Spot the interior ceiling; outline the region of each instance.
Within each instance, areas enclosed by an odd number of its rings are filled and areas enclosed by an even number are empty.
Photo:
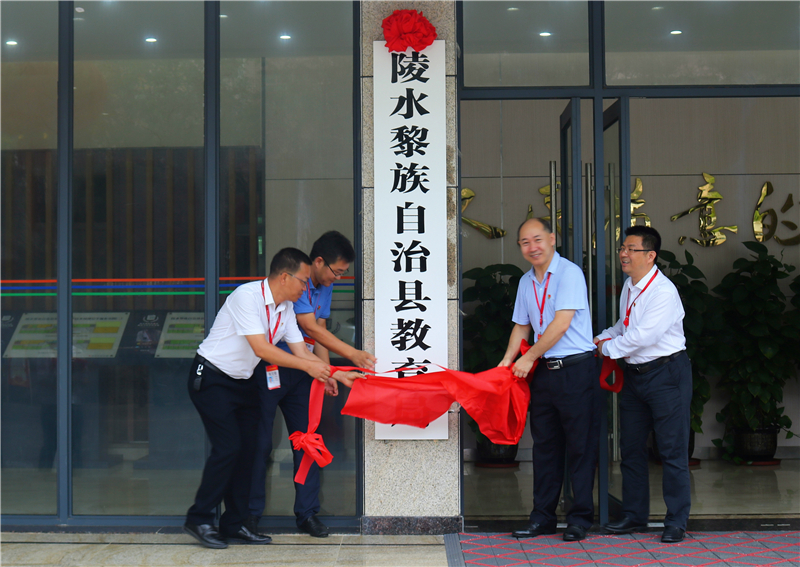
[[[668,1],[658,2],[606,1],[606,38],[608,51],[644,51],[800,49],[800,1]],[[203,2],[194,1],[75,1],[75,7],[84,9],[74,14],[76,59],[203,58]],[[220,19],[223,57],[263,57],[341,55],[352,55],[352,3],[339,1],[222,1],[220,12],[228,17]],[[488,1],[468,0],[464,1],[465,53],[587,52],[588,48],[587,1]],[[0,5],[3,61],[55,60],[57,51],[57,2],[3,1]],[[684,32],[677,37],[668,33],[676,28]],[[145,43],[145,37],[156,37],[157,43]],[[538,34],[546,30],[553,34],[545,39]],[[14,39],[19,45],[9,47],[5,42]],[[284,33],[292,36],[290,40],[278,39]]]
[[[203,58],[204,7],[201,1],[88,1],[76,0],[74,6],[84,11],[74,13],[76,60],[170,58]],[[220,25],[222,57],[276,57],[353,55],[352,2],[324,1],[262,1],[222,1]],[[57,52],[57,2],[2,1],[0,7],[3,61],[54,60]],[[13,47],[5,44],[11,38],[19,44]],[[143,40],[148,37],[156,38],[158,42],[148,43]],[[282,40],[280,35],[289,35],[292,39]]]

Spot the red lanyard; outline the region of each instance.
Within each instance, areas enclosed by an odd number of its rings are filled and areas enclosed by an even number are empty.
[[[548,273],[546,281],[543,295],[541,305],[539,304],[537,288],[535,282],[532,282],[535,295],[535,299],[536,305],[540,312],[539,329],[542,330],[543,320],[543,312],[546,298],[547,294],[547,290],[549,285],[550,277],[553,273]]]
[[[264,298],[268,327],[268,337],[270,344],[273,344],[273,340],[276,333],[279,327],[282,313],[279,313],[274,331],[271,327],[270,320],[270,314],[269,310],[268,305],[266,305],[265,293],[264,282],[261,282],[262,296]]]
[[[635,304],[638,299],[646,290],[658,274],[658,269],[656,271],[646,285],[642,290],[637,296],[633,303],[629,303],[626,309],[626,315],[623,324],[627,328],[629,324],[629,319],[632,308]],[[628,301],[630,297],[630,292],[629,290]],[[634,287],[632,284],[631,289]]]

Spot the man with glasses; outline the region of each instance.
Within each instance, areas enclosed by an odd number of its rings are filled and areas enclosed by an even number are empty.
[[[559,255],[555,250],[556,237],[547,220],[531,218],[522,224],[518,232],[518,242],[522,255],[533,267],[520,279],[513,316],[514,326],[504,358],[498,366],[510,366],[515,377],[526,378],[537,358],[541,358],[531,380],[530,428],[533,439],[534,494],[529,526],[511,533],[516,538],[527,538],[556,533],[557,520],[556,513],[564,477],[566,456],[572,483],[573,501],[566,515],[567,527],[563,535],[564,541],[579,541],[585,538],[594,518],[593,489],[599,444],[600,395],[599,368],[592,339],[591,317],[584,274],[578,266]],[[516,360],[522,338],[533,344],[529,351]]]
[[[294,302],[294,310],[308,350],[329,365],[329,350],[351,361],[358,367],[374,369],[375,357],[369,353],[358,350],[340,340],[325,327],[330,314],[333,284],[348,272],[351,263],[356,255],[349,240],[338,231],[331,231],[322,235],[312,246],[311,255],[312,260],[308,285],[303,294]],[[313,377],[301,369],[279,367],[280,383],[271,389],[262,379],[260,383],[261,410],[262,417],[258,433],[257,450],[253,470],[247,526],[250,531],[255,533],[266,504],[266,480],[267,462],[272,449],[272,433],[276,411],[280,406],[289,433],[307,430],[310,389]],[[317,517],[320,507],[320,473],[318,464],[313,462],[304,484],[295,483],[295,499],[294,510],[298,528],[314,537],[328,537],[329,530]],[[293,451],[295,475],[299,467],[303,456],[303,451]],[[335,380],[329,380],[327,394],[338,395],[338,389]],[[287,350],[291,347],[282,341],[278,346]],[[258,368],[256,374],[262,371]]]
[[[284,248],[271,261],[269,278],[240,285],[225,300],[205,340],[200,344],[189,374],[188,386],[190,398],[199,412],[212,447],[193,506],[188,510],[184,530],[208,548],[226,549],[228,539],[247,544],[268,544],[271,539],[243,526],[247,516],[257,428],[259,421],[259,385],[267,381],[264,374],[252,374],[260,360],[298,370],[315,379],[326,381],[330,378],[330,366],[306,350],[292,306],[306,291],[312,263],[306,254],[294,248]],[[219,521],[219,531],[214,525],[216,509],[224,499],[225,509]],[[278,348],[277,342],[287,345],[284,349]]]
[[[647,441],[651,429],[654,433],[663,467],[663,494],[667,509],[661,542],[676,543],[683,540],[690,511],[690,477],[688,465],[688,451],[692,389],[692,373],[690,361],[686,353],[683,326],[684,310],[676,287],[655,265],[661,245],[661,238],[655,229],[643,226],[633,226],[625,230],[626,239],[619,252],[622,271],[629,276],[620,295],[620,319],[615,325],[599,334],[594,340],[601,354],[619,360],[624,369],[624,386],[620,395],[621,440],[624,518],[604,525],[605,532],[619,534],[647,531],[649,515],[649,491]]]

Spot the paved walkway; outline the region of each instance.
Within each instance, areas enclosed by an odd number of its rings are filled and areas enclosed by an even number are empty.
[[[96,534],[2,533],[0,548],[0,563],[3,567],[20,566],[78,566],[82,567],[165,566],[223,566],[227,567],[248,566],[379,567],[448,567],[443,536],[373,536],[335,535],[320,539],[297,535],[274,535],[272,544],[263,546],[233,545],[224,550],[212,550],[201,547],[187,534]]]
[[[564,542],[561,534],[518,540],[507,534],[467,533],[444,536],[451,567],[480,566],[580,566],[586,565],[615,566],[663,565],[668,566],[770,566],[779,567],[800,566],[800,532],[690,532],[684,541],[678,544],[661,544],[659,531],[653,533],[625,535],[603,535],[590,532],[586,540],[579,542]]]

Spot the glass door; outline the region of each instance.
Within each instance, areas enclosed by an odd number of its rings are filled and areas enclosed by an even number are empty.
[[[622,173],[629,169],[623,149],[625,126],[622,122],[622,100],[616,100],[603,112],[602,155],[602,173],[596,171],[597,164],[590,160],[584,164],[581,157],[580,98],[569,101],[561,116],[560,127],[560,140],[562,229],[559,250],[562,255],[582,268],[585,275],[595,334],[611,325],[618,319],[618,297],[623,279],[618,263],[616,250],[620,246],[623,228],[630,225],[630,211],[620,205],[627,200],[622,195],[630,195],[629,176]],[[606,399],[607,417],[601,424],[601,445],[598,481],[598,509],[601,523],[608,521],[609,512],[620,505],[621,487],[619,480],[614,476],[612,463],[619,460],[618,400],[616,394],[609,394]],[[570,480],[567,476],[564,488],[564,506],[568,509],[571,496]]]

